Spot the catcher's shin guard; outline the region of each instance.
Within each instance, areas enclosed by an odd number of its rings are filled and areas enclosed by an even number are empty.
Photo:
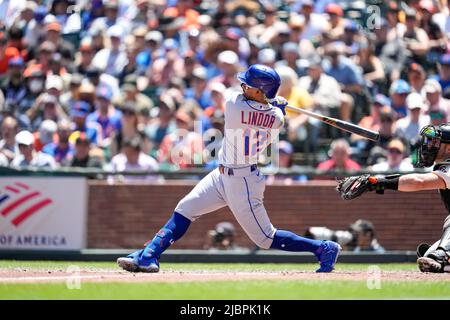
[[[438,248],[440,248],[447,253],[448,257],[450,254],[450,215],[448,216],[447,216],[444,222],[443,231],[443,232]]]
[[[450,272],[450,214],[445,220],[443,230],[443,234],[436,249],[426,253],[424,257],[419,258],[417,262],[420,270],[423,272]]]

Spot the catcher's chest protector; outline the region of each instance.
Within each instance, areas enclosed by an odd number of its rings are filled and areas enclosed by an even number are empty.
[[[439,190],[441,197],[441,198],[449,214],[450,214],[450,189],[441,189]],[[447,162],[438,163],[433,167],[433,171],[439,170],[445,172],[443,173],[447,173],[450,172],[450,160],[445,161]]]

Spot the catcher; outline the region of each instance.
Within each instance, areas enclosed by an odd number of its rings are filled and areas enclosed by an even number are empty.
[[[360,196],[367,191],[374,191],[382,195],[386,189],[406,192],[439,189],[442,199],[449,214],[444,222],[442,238],[432,245],[424,244],[420,244],[417,249],[418,260],[417,261],[419,269],[423,272],[431,272],[435,273],[446,272],[450,272],[450,122],[439,126],[428,125],[423,128],[420,133],[420,145],[418,149],[418,154],[416,167],[430,167],[434,165],[433,171],[428,173],[418,173],[401,175],[397,174],[385,176],[382,175],[372,176],[368,174],[359,176],[348,177],[338,181],[338,185],[336,189],[344,200],[350,200]]]

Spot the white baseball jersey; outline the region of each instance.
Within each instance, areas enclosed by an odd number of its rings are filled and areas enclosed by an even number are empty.
[[[225,108],[225,119],[224,138],[222,142],[222,147],[219,153],[219,163],[231,168],[238,168],[247,166],[258,163],[258,156],[265,151],[268,145],[278,138],[279,130],[285,120],[281,110],[268,104],[262,104],[245,98],[243,94],[239,93],[235,93],[226,101]]]
[[[241,94],[237,93],[230,96],[225,105],[225,135],[219,155],[219,162],[225,167],[223,171],[216,169],[211,172],[196,185],[193,190],[180,201],[174,210],[192,221],[203,215],[224,207],[228,206],[236,219],[250,238],[259,246],[265,249],[270,248],[276,230],[271,223],[263,204],[263,198],[265,187],[265,178],[256,167],[258,155],[265,151],[268,145],[278,137],[279,129],[283,124],[284,118],[282,111],[277,107],[248,100]]]

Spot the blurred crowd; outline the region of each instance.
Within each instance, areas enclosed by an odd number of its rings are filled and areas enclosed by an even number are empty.
[[[288,113],[279,146],[281,167],[313,166],[321,170],[343,169],[348,171],[366,168],[377,171],[412,170],[418,132],[423,125],[445,123],[450,116],[450,45],[450,3],[445,0],[366,1],[296,0],[253,1],[249,0],[50,0],[32,1],[0,1],[0,166],[26,167],[95,167],[119,171],[139,169],[150,170],[167,167],[185,168],[196,167],[212,168],[217,163],[204,159],[203,148],[211,144],[220,144],[220,136],[213,132],[223,132],[224,101],[231,91],[241,89],[235,74],[254,63],[261,63],[275,68],[281,77],[280,95],[286,97],[290,104],[358,124],[381,133],[380,143],[376,143],[342,132],[303,115]],[[173,151],[190,157],[173,158]]]

